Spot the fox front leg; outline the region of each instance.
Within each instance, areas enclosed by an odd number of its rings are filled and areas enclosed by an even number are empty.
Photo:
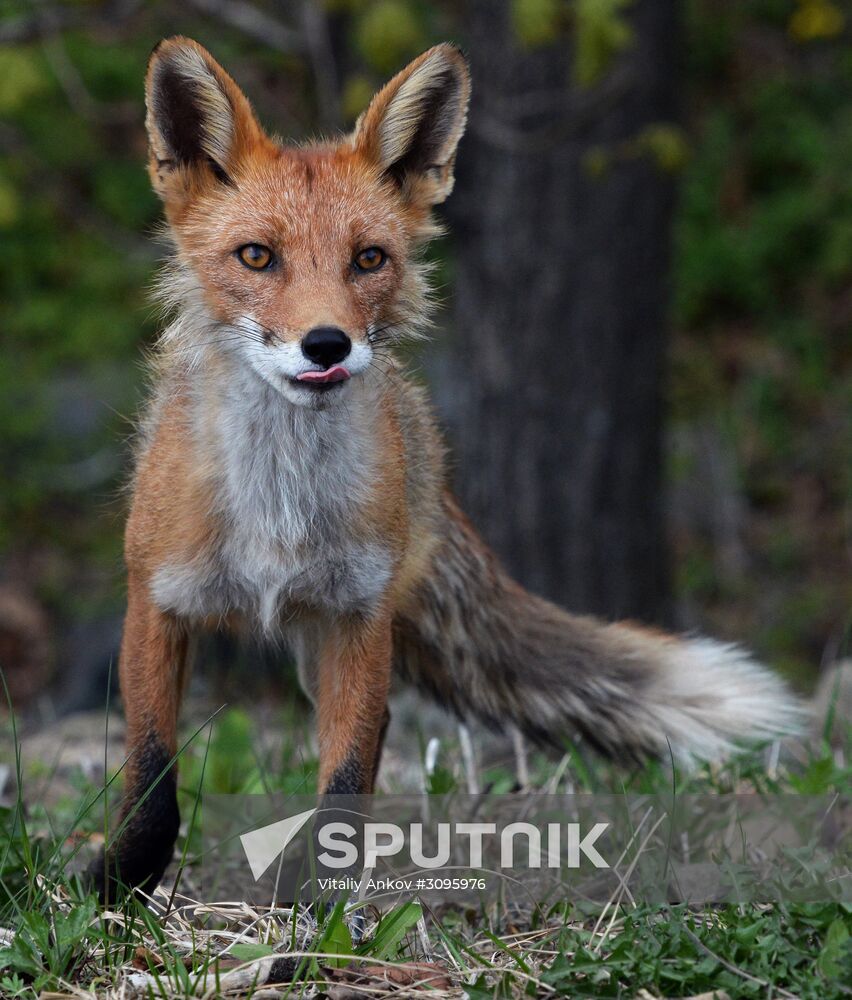
[[[318,736],[320,756],[319,789],[322,794],[370,794],[373,790],[382,743],[388,720],[387,702],[391,673],[392,642],[390,616],[383,613],[370,617],[353,617],[337,624],[320,651],[317,688]]]
[[[139,887],[151,893],[161,878],[172,857],[179,826],[179,816],[176,792],[176,725],[185,672],[187,636],[178,622],[152,604],[146,584],[131,577],[119,666],[119,679],[127,726],[127,758],[124,770],[125,793],[113,841],[90,868],[90,874],[102,902],[114,901],[123,887]]]
[[[389,719],[387,704],[391,673],[392,642],[390,616],[382,615],[370,618],[352,618],[335,627],[321,650],[318,666],[317,706],[320,759],[319,786],[326,822],[342,821],[354,826],[356,833],[361,829],[360,809],[351,804],[340,811],[329,800],[329,796],[370,794],[373,790],[383,742]],[[365,917],[357,908],[348,914],[348,924],[354,941],[359,941],[365,930]],[[344,875],[357,876],[358,870],[325,869],[318,864],[316,873],[340,877]],[[326,905],[333,906],[339,898],[339,892],[333,892],[326,900]]]

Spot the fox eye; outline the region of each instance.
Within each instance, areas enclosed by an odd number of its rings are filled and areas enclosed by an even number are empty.
[[[262,245],[253,243],[249,243],[239,248],[236,252],[239,259],[246,267],[255,270],[262,270],[269,267],[273,261],[273,254],[270,249]]]
[[[360,251],[355,257],[353,262],[357,270],[366,271],[376,271],[385,263],[386,257],[385,253],[381,248],[373,246]]]

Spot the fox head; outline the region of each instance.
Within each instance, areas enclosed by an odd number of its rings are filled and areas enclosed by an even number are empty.
[[[177,273],[170,285],[172,298],[191,301],[203,311],[206,342],[246,363],[295,404],[321,407],[346,394],[348,383],[366,374],[381,349],[423,318],[425,288],[423,265],[418,262],[418,250],[437,230],[430,213],[452,190],[455,152],[465,124],[470,87],[467,65],[459,50],[448,44],[437,45],[412,62],[376,95],[350,135],[338,143],[289,147],[265,134],[240,88],[200,44],[177,36],[160,43],[151,56],[146,81],[147,128],[150,146],[149,175],[160,198],[177,252]]]

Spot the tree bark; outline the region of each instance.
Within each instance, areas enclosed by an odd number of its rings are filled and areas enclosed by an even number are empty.
[[[467,511],[512,572],[524,585],[574,610],[653,621],[667,618],[668,582],[662,479],[662,397],[667,318],[670,228],[673,202],[673,177],[631,143],[646,125],[672,121],[675,89],[676,0],[640,0],[626,9],[633,31],[632,45],[612,60],[600,82],[585,90],[572,82],[572,43],[566,35],[545,47],[525,49],[515,37],[508,0],[466,0],[464,34],[472,66],[474,93],[469,129],[460,149],[456,189],[450,207],[453,234],[454,292],[447,370],[439,394],[455,448],[455,486]],[[590,169],[589,154],[602,147],[611,162],[601,175]]]

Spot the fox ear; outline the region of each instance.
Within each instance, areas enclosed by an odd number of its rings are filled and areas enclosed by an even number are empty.
[[[355,147],[398,183],[408,198],[427,206],[443,202],[453,189],[453,171],[456,149],[465,127],[470,91],[470,78],[466,60],[458,48],[446,43],[428,50],[392,79],[375,97],[357,122],[354,137]]]
[[[178,36],[162,41],[154,50],[150,58],[146,80],[146,124],[149,140],[149,171],[155,191],[166,201],[185,200],[195,185],[205,181],[232,182],[232,175],[241,159],[264,135],[245,96],[233,80],[202,46],[190,39]]]

